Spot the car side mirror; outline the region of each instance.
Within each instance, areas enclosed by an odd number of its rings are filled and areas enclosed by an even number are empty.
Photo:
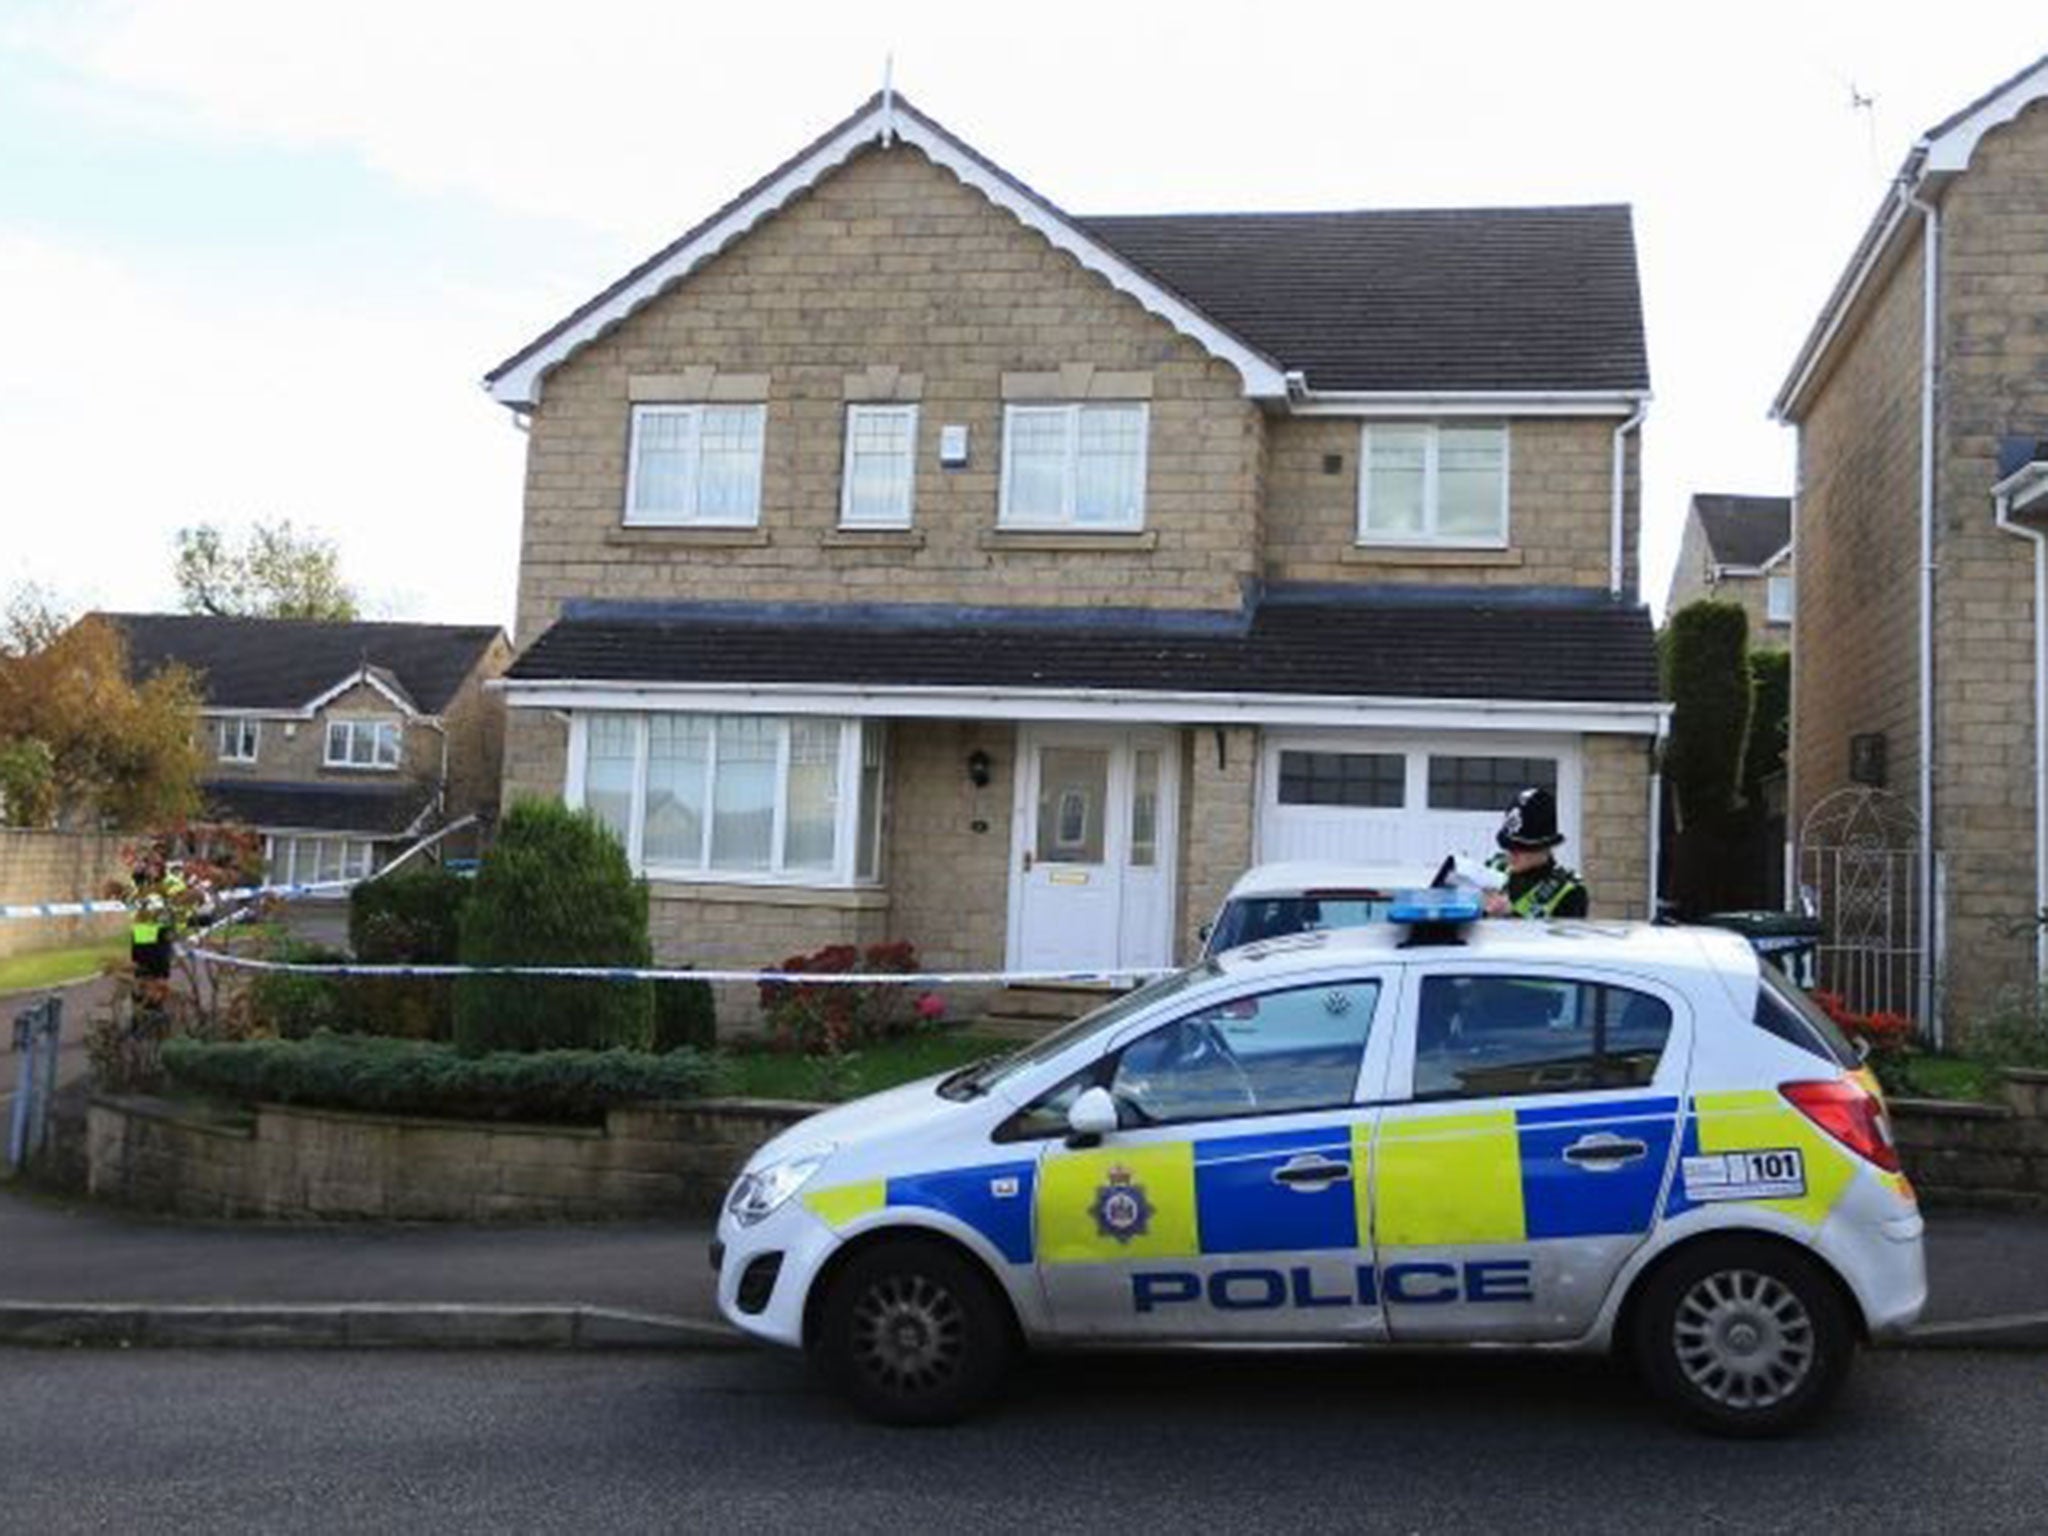
[[[1120,1119],[1115,1102],[1108,1090],[1099,1085],[1083,1090],[1069,1110],[1067,1146],[1075,1148],[1091,1147],[1100,1143],[1103,1137],[1119,1127]]]

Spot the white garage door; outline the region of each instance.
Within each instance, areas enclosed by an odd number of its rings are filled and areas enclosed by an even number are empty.
[[[1535,783],[1552,789],[1559,801],[1560,829],[1574,848],[1579,835],[1580,761],[1578,738],[1472,732],[1418,737],[1366,732],[1268,733],[1261,760],[1258,862],[1303,859],[1432,867],[1450,852],[1482,860],[1496,852],[1494,838],[1506,807],[1518,791]]]

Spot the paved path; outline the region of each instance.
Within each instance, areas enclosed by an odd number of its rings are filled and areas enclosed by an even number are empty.
[[[947,1431],[891,1431],[859,1421],[818,1389],[796,1358],[764,1352],[672,1356],[15,1351],[0,1362],[0,1423],[8,1424],[2,1522],[19,1531],[533,1531],[1126,1532],[1443,1531],[2038,1531],[2048,1527],[2048,1380],[2035,1356],[1898,1353],[1864,1358],[1834,1411],[1801,1438],[1752,1444],[1709,1440],[1666,1423],[1625,1375],[1596,1364],[1551,1359],[1253,1355],[1068,1357],[1041,1361],[981,1419]]]
[[[84,1077],[87,1065],[83,1039],[92,1016],[111,997],[115,983],[107,977],[97,977],[58,988],[39,988],[0,995],[0,1111],[4,1111],[16,1094],[19,1059],[12,1051],[13,1021],[18,1012],[55,990],[64,998],[63,1025],[60,1041],[58,1072],[60,1085]],[[4,1146],[0,1146],[0,1168],[4,1168]]]

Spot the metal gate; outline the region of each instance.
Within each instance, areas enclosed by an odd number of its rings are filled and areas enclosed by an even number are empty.
[[[1817,957],[1818,989],[1838,994],[1855,1012],[1895,1012],[1913,1018],[1923,1035],[1931,1023],[1921,1016],[1921,985],[1927,958],[1921,946],[1922,878],[1919,817],[1910,802],[1883,790],[1855,788],[1836,791],[1814,804],[1801,824],[1797,855],[1800,890],[1824,929]]]

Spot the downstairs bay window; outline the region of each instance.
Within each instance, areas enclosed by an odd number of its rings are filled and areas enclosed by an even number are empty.
[[[619,836],[635,869],[653,878],[815,886],[873,883],[879,878],[883,747],[881,722],[806,717],[608,712],[579,716],[574,727],[568,799],[589,809]]]

